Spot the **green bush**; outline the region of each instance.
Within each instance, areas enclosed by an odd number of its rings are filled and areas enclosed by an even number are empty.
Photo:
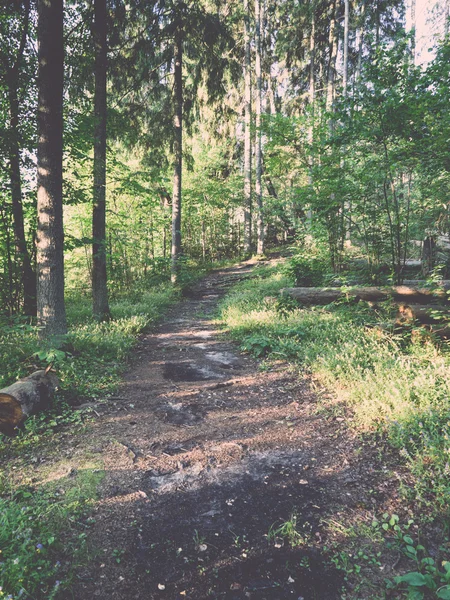
[[[294,280],[294,285],[302,287],[318,287],[324,284],[331,267],[330,263],[325,254],[316,249],[311,248],[307,248],[298,252],[288,259],[282,269],[283,273],[289,278]]]

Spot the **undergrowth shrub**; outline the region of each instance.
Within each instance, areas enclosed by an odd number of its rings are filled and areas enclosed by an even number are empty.
[[[327,275],[331,270],[331,265],[326,253],[322,249],[308,245],[296,251],[296,253],[286,261],[282,268],[282,272],[288,277],[293,280],[294,285],[302,287],[315,287],[323,285],[326,281]]]

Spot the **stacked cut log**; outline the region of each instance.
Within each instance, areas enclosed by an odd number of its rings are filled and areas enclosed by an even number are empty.
[[[58,379],[49,369],[37,371],[28,376],[21,379],[9,386],[0,390],[0,432],[8,435],[12,435],[16,427],[20,425],[27,417],[48,408],[58,385]]]

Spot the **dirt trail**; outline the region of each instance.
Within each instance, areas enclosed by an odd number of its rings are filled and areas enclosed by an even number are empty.
[[[194,288],[186,299],[172,309],[164,323],[142,339],[136,357],[118,396],[96,422],[91,450],[102,457],[106,471],[91,541],[101,551],[79,575],[74,597],[80,600],[99,598],[106,600],[207,598],[275,600],[288,598],[328,600],[341,597],[342,575],[324,564],[321,550],[327,541],[322,522],[353,510],[371,510],[376,494],[360,485],[372,468],[370,458],[362,455],[352,437],[339,431],[345,425],[333,417],[317,414],[316,398],[305,384],[283,364],[261,372],[256,361],[241,354],[212,321],[218,302],[232,284],[251,273],[251,263],[213,273]],[[272,526],[276,527],[295,514],[303,543],[293,550],[281,536],[267,536]]]

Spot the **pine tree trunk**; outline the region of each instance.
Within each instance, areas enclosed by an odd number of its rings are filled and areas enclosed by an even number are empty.
[[[261,40],[261,25],[263,20],[261,0],[255,0],[255,63],[256,85],[256,100],[255,104],[256,124],[255,157],[255,192],[257,208],[257,254],[261,256],[264,252],[264,227],[263,208],[262,185],[262,146],[261,123],[262,101],[262,77],[261,54],[262,49]]]
[[[171,262],[171,281],[176,284],[179,273],[179,259],[181,255],[181,204],[182,198],[181,194],[182,186],[182,127],[183,105],[182,72],[182,34],[178,33],[175,41],[174,58],[175,65],[174,72],[174,97],[175,103],[174,126],[174,164],[173,185],[172,208],[172,239]]]
[[[62,183],[63,115],[63,0],[38,0],[38,95],[37,208],[38,215],[37,234],[37,314],[42,338],[53,338],[57,344],[67,332],[64,296],[63,220]]]
[[[244,170],[244,254],[247,255],[251,253],[252,241],[252,211],[251,172],[251,59],[250,36],[250,25],[249,0],[244,0],[244,44],[245,48],[244,69]]]
[[[106,158],[107,108],[107,15],[106,0],[95,0],[94,7],[95,83],[94,114],[95,125],[94,138],[94,162],[93,173],[94,177],[92,231],[93,242],[92,251],[92,283],[93,315],[96,320],[101,321],[110,319],[110,311],[108,301],[106,253]]]
[[[19,76],[29,30],[30,0],[24,0],[24,20],[15,62],[11,65],[6,74],[8,91],[9,111],[9,154],[11,194],[13,221],[13,227],[18,264],[21,274],[23,301],[23,310],[26,315],[36,316],[36,275],[32,267],[30,256],[27,248],[25,235],[20,164],[19,129],[19,100],[18,96]]]
[[[27,248],[25,235],[20,165],[20,150],[18,140],[19,110],[19,103],[17,93],[17,78],[13,75],[9,82],[8,96],[9,100],[10,118],[10,139],[9,152],[10,172],[11,194],[14,235],[16,250],[21,277],[23,300],[23,310],[26,315],[36,316],[36,275],[32,267],[29,253]]]

